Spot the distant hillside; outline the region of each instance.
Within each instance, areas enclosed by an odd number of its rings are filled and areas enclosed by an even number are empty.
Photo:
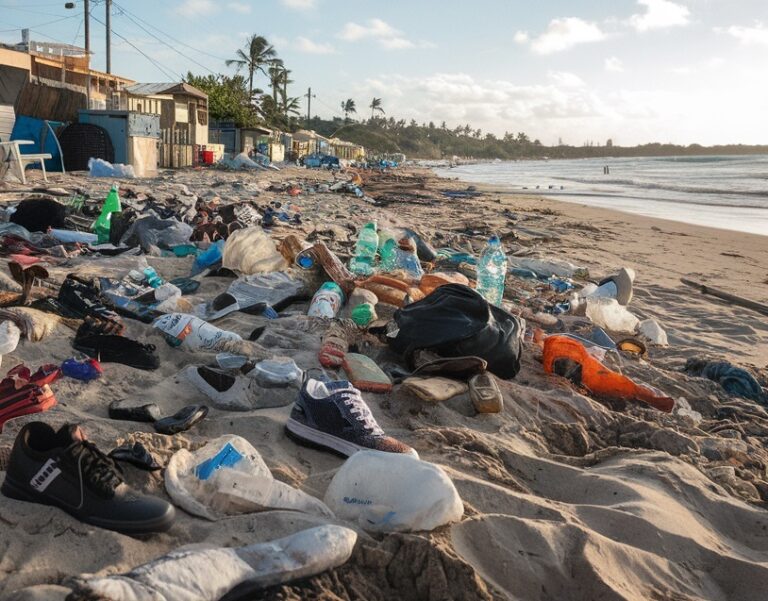
[[[752,154],[768,154],[768,145],[731,145],[706,147],[695,144],[687,146],[655,143],[631,147],[609,145],[593,146],[544,146],[537,140],[530,140],[525,133],[507,134],[502,138],[465,126],[452,129],[434,124],[421,125],[382,118],[345,124],[340,117],[330,121],[313,118],[310,127],[325,136],[336,136],[342,139],[361,144],[374,153],[402,152],[410,158],[433,159],[449,159],[453,157],[485,159],[567,158],[696,155]]]

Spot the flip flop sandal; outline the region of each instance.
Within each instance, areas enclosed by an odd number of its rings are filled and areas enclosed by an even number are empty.
[[[171,435],[186,431],[205,418],[209,411],[208,407],[203,405],[190,405],[182,409],[173,415],[160,419],[153,424],[154,429],[161,434]]]
[[[159,420],[162,416],[159,407],[153,403],[141,405],[127,405],[127,399],[111,401],[108,410],[109,419],[149,423],[153,423]]]
[[[160,465],[151,453],[140,443],[137,442],[132,445],[127,444],[114,449],[107,455],[115,461],[129,463],[137,468],[149,471],[156,471],[162,469],[162,465]]]

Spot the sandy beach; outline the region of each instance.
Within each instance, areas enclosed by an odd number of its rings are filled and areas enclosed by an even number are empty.
[[[592,280],[628,266],[636,270],[635,295],[628,309],[642,319],[654,317],[668,333],[669,347],[649,346],[647,359],[621,357],[620,371],[689,404],[702,420],[632,404],[614,411],[563,379],[543,373],[539,347],[527,342],[521,372],[512,380],[498,382],[505,397],[502,414],[476,414],[467,394],[430,406],[398,386],[389,394],[363,394],[384,431],[415,448],[422,459],[441,465],[455,483],[466,508],[462,520],[429,533],[373,535],[358,529],[358,544],[348,564],[313,578],[262,592],[254,600],[478,600],[761,600],[768,585],[768,411],[757,403],[728,395],[717,383],[681,372],[689,357],[725,360],[753,369],[764,386],[768,385],[768,317],[706,296],[679,282],[684,277],[768,304],[768,238],[641,217],[531,196],[507,195],[493,186],[476,198],[447,198],[439,190],[466,191],[467,183],[438,178],[422,168],[396,172],[400,187],[418,195],[377,207],[348,194],[299,195],[266,191],[266,182],[331,180],[330,173],[290,167],[280,171],[228,172],[210,169],[164,172],[156,179],[124,181],[122,185],[177,207],[182,184],[203,200],[252,201],[261,207],[273,200],[295,205],[302,215],[301,226],[277,225],[270,232],[275,241],[289,234],[323,241],[345,257],[364,222],[415,228],[432,246],[480,251],[491,231],[501,234],[506,250],[566,261],[588,268]],[[12,420],[0,434],[0,459],[24,423],[41,419],[55,426],[77,422],[105,451],[131,439],[143,442],[164,465],[176,449],[193,448],[224,433],[241,435],[259,450],[275,477],[321,499],[342,459],[296,445],[283,433],[294,389],[269,390],[284,406],[236,413],[213,409],[205,420],[183,434],[164,437],[145,424],[108,419],[107,405],[118,398],[157,403],[165,415],[206,398],[177,374],[188,365],[211,364],[213,355],[171,348],[150,325],[127,319],[127,336],[156,345],[162,366],[152,373],[107,363],[103,378],[87,384],[65,378],[52,385],[59,403],[46,413]],[[325,520],[286,510],[249,514],[210,522],[180,511],[170,532],[141,540],[83,524],[59,510],[0,497],[0,600],[65,600],[71,578],[83,574],[119,574],[179,547],[202,545],[236,546],[281,537]],[[302,369],[315,367],[325,323],[305,316],[307,304],[298,303],[277,321],[235,312],[215,324],[247,338],[256,327],[267,327],[259,342],[270,354],[292,357]],[[63,324],[41,342],[24,341],[1,361],[4,372],[18,364],[59,363],[72,356],[73,330]],[[138,257],[93,257],[78,257],[50,268],[51,282],[60,283],[67,274],[120,276],[132,268]],[[77,174],[52,175],[50,185],[70,190],[82,187],[103,198],[110,182]],[[161,476],[125,467],[126,479],[139,489],[168,499]],[[147,257],[164,279],[188,275],[192,258]],[[232,280],[207,276],[191,299],[193,305],[223,292]],[[0,201],[20,200],[22,185],[0,183]],[[377,361],[392,360],[387,350],[369,344],[363,351]],[[7,273],[7,258],[1,258],[0,271]]]

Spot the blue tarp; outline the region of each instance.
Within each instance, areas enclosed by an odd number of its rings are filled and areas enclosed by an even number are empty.
[[[17,116],[10,140],[32,140],[34,144],[19,146],[21,154],[33,154],[48,153],[53,157],[45,162],[46,171],[59,172],[63,171],[62,159],[54,132],[63,123],[43,120],[26,116]]]

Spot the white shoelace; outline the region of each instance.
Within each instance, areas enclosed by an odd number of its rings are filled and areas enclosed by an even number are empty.
[[[384,434],[384,432],[377,423],[370,410],[357,389],[352,388],[339,391],[343,395],[342,399],[345,405],[349,407],[351,413],[358,422],[362,423],[366,431],[375,436],[379,436]]]

